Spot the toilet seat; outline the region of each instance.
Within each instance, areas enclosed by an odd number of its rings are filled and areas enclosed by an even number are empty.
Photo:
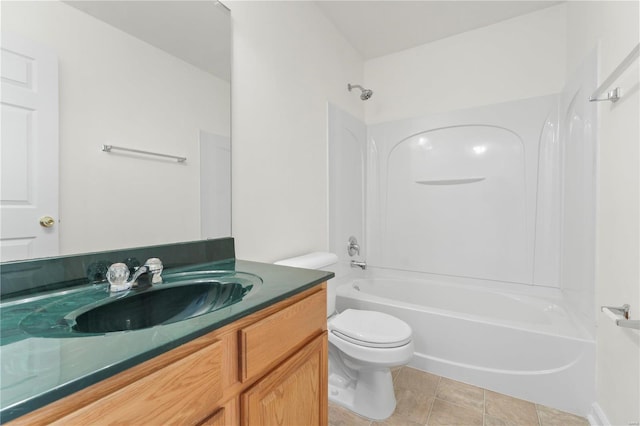
[[[408,324],[397,318],[387,314],[380,312],[361,310],[348,309],[343,312],[330,319],[328,323],[328,328],[331,333],[344,340],[357,345],[373,348],[395,348],[403,346],[407,344],[411,341],[412,331]]]

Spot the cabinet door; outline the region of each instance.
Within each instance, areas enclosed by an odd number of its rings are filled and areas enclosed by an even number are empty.
[[[243,425],[289,425],[293,426],[308,425],[327,425],[327,391],[327,334],[324,332],[270,373],[255,385],[242,394],[242,416],[241,421]]]
[[[104,425],[108,424],[131,425],[142,425],[193,424],[207,416],[218,403],[224,393],[221,384],[222,354],[222,343],[218,341],[146,376],[92,403],[74,411],[50,424],[63,426],[74,425]]]

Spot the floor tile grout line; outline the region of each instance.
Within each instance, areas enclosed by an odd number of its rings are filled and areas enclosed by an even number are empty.
[[[486,424],[486,389],[482,388],[483,392],[483,426],[487,425]]]
[[[432,412],[434,404],[435,404],[435,395],[432,399],[429,409],[428,414],[426,421],[425,426],[428,426],[429,425],[429,421],[431,417]]]
[[[469,405],[462,405],[464,404],[457,403],[434,396],[434,400],[436,399],[442,402],[453,406],[458,408],[467,409],[477,412],[481,411]],[[481,414],[484,416],[484,409],[483,409]]]
[[[442,376],[435,375],[438,377],[438,382],[435,388],[434,394],[432,398],[431,405],[429,408],[427,419],[425,425],[425,426],[429,426],[429,421],[431,417],[433,409],[438,392],[439,387],[442,379]]]
[[[534,404],[537,418],[538,420],[538,426],[542,426],[542,422],[540,418],[540,414],[538,408],[538,404]]]
[[[442,383],[443,379],[451,381],[476,388],[482,391],[482,414],[484,417],[485,393],[485,389],[480,387],[468,384],[463,382],[459,382],[452,379],[449,379],[445,377],[436,375],[439,379],[435,394],[434,393],[434,398],[439,400],[445,403],[453,405],[460,408],[469,409],[477,411],[477,408],[473,405],[467,405],[460,403],[455,402],[439,397],[440,386]]]

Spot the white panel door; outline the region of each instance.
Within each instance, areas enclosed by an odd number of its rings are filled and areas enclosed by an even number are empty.
[[[12,34],[3,32],[1,42],[1,84],[0,195],[0,260],[4,261],[58,255],[58,69],[56,53],[46,47]],[[54,222],[46,223],[49,216]]]

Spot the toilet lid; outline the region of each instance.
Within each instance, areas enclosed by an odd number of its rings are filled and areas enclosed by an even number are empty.
[[[328,325],[329,330],[340,338],[362,346],[388,348],[402,346],[410,342],[412,333],[410,326],[400,319],[384,313],[372,311],[348,309],[332,318]]]

